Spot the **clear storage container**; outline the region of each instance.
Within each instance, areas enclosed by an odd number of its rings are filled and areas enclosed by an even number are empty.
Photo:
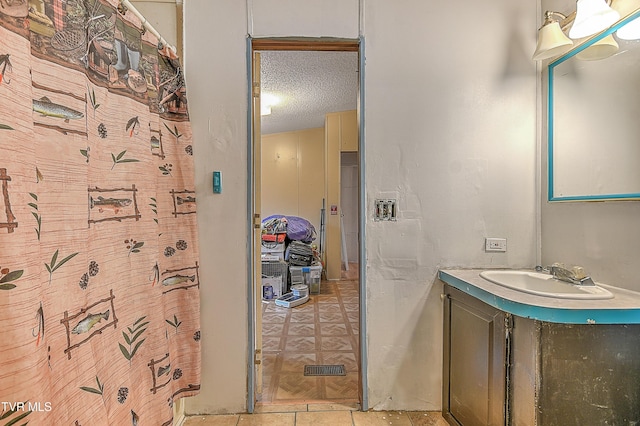
[[[322,267],[321,263],[316,265],[308,266],[290,266],[291,284],[306,284],[309,288],[309,294],[319,294],[321,281]]]

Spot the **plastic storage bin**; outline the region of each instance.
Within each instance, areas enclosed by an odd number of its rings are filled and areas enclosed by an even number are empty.
[[[261,256],[263,261],[284,261],[285,253],[285,243],[270,243],[272,242],[265,243],[263,240],[261,248]]]
[[[309,294],[320,294],[320,288],[322,268],[321,264],[316,265],[308,266],[290,266],[289,268],[291,276],[291,282],[292,286],[296,284],[306,284],[309,288]]]

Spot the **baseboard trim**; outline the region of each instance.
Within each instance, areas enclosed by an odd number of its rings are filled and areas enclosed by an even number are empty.
[[[181,426],[185,423],[186,419],[186,417],[184,414],[178,415],[180,416],[174,417],[174,419],[173,426]]]
[[[184,405],[184,400],[181,398],[174,401],[174,405],[173,408],[174,412],[173,421],[173,426],[181,426],[185,423],[186,419]]]

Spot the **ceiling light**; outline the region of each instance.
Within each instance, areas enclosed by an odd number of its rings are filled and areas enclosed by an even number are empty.
[[[545,20],[542,27],[538,31],[537,47],[533,55],[533,60],[540,60],[545,59],[562,54],[570,50],[573,45],[573,41],[565,35],[560,27],[559,22],[553,19],[553,15],[558,15],[564,19],[565,16],[556,12],[548,11],[545,14]]]
[[[270,93],[262,93],[260,101],[261,109],[261,115],[270,115],[272,111],[271,110],[272,106],[278,105],[281,101],[280,97],[274,94]]]
[[[604,59],[611,56],[617,52],[619,48],[617,43],[611,34],[608,35],[597,42],[586,48],[577,54],[576,53],[576,58],[583,60],[597,60]]]
[[[605,0],[578,0],[575,20],[569,32],[569,38],[576,39],[587,37],[597,33],[609,27],[620,19],[619,13],[609,7]]]

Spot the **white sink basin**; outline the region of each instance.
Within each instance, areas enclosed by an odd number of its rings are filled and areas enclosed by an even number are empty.
[[[612,293],[606,289],[598,285],[576,285],[555,279],[549,274],[535,272],[531,271],[513,270],[488,270],[480,273],[481,277],[493,283],[522,292],[549,297],[568,299],[609,299],[614,297]]]

